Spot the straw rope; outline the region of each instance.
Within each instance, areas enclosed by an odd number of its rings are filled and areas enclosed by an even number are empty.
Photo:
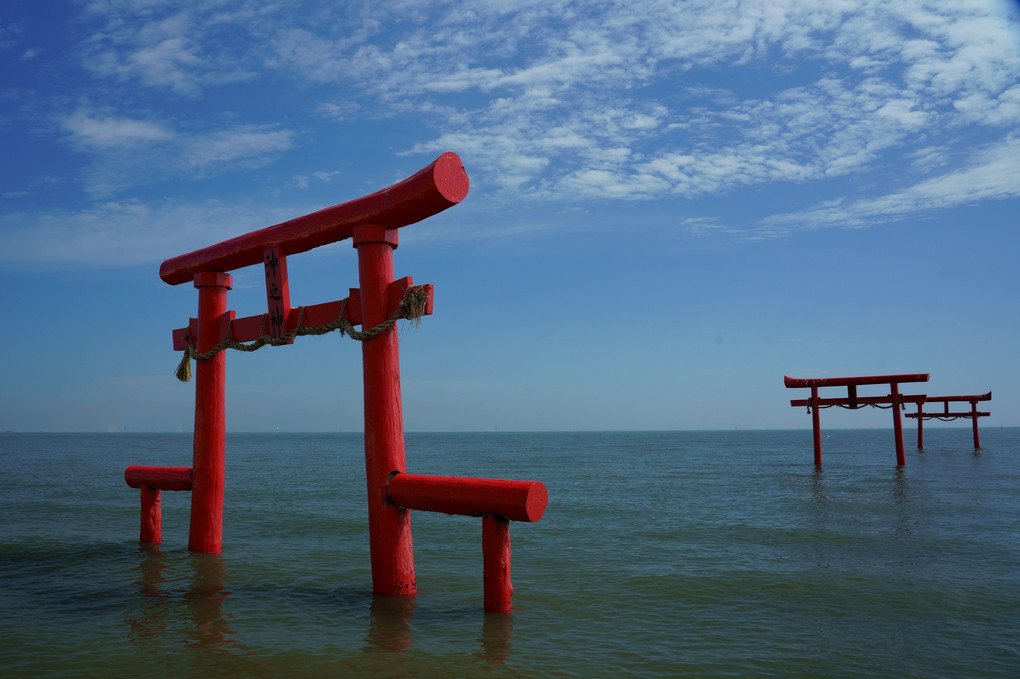
[[[227,348],[247,352],[255,351],[267,345],[274,346],[287,344],[297,336],[320,335],[335,331],[359,341],[369,341],[389,329],[400,319],[408,320],[415,328],[419,325],[428,303],[428,293],[426,287],[422,286],[407,289],[397,310],[388,318],[372,328],[362,331],[356,330],[351,323],[344,318],[346,310],[347,300],[343,300],[337,319],[325,325],[303,326],[305,307],[299,307],[298,321],[294,329],[278,337],[273,337],[266,334],[265,329],[268,313],[262,314],[258,339],[246,344],[233,339],[233,320],[228,324],[227,335],[224,339],[207,352],[198,352],[190,334],[190,328],[186,330],[184,354],[174,375],[182,382],[189,382],[192,375],[191,360],[206,360]]]
[[[819,409],[819,410],[833,407],[837,407],[847,409],[858,409],[869,406],[874,408],[883,409],[890,409],[896,405],[900,405],[901,409],[905,409],[906,402],[900,401],[894,404],[883,405],[874,403],[860,404],[855,407],[849,405],[841,404],[817,405],[807,404],[807,412],[810,413],[813,406]]]

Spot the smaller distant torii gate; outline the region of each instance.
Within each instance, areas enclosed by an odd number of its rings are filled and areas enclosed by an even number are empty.
[[[896,448],[897,466],[905,466],[905,455],[900,407],[906,403],[916,403],[919,407],[925,400],[925,395],[901,395],[899,389],[901,383],[927,382],[929,374],[913,374],[803,379],[783,377],[786,388],[811,388],[811,396],[807,399],[791,399],[791,407],[807,407],[812,415],[814,446],[814,464],[820,466],[822,459],[821,454],[820,409],[835,406],[852,409],[857,409],[865,406],[886,407],[892,410]],[[857,396],[857,386],[888,384],[891,391],[888,396]],[[847,387],[847,398],[820,398],[818,391],[820,387]]]
[[[971,419],[972,423],[974,448],[979,450],[980,444],[978,425],[979,417],[991,416],[989,412],[981,412],[976,408],[979,401],[990,401],[993,393],[989,392],[981,395],[927,396],[923,402],[917,403],[917,413],[906,413],[906,417],[917,419],[918,431],[917,448],[923,450],[923,420],[936,419],[950,421],[960,418]],[[967,412],[950,412],[949,402],[970,402],[971,410]],[[943,413],[924,412],[924,405],[928,403],[943,403]]]

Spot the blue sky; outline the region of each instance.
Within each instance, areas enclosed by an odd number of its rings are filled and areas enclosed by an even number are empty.
[[[406,430],[526,430],[806,428],[811,418],[788,403],[807,394],[783,387],[783,377],[930,372],[929,395],[995,392],[984,426],[1020,426],[1020,274],[1020,11],[1007,0],[601,1],[533,0],[299,2],[115,0],[58,2],[7,0],[0,12],[0,287],[8,320],[0,395],[0,430],[185,431],[192,428],[193,385],[177,383],[170,333],[197,312],[193,287],[165,285],[157,276],[161,260],[380,189],[419,170],[445,150],[459,153],[471,178],[471,192],[460,206],[402,230],[395,271],[436,286],[434,315],[400,333]],[[361,429],[361,363],[358,343],[331,335],[228,358],[228,429],[351,431]],[[339,300],[357,283],[355,251],[345,241],[289,260],[293,305]],[[235,271],[229,306],[243,317],[265,311],[262,271]],[[823,412],[823,427],[889,427],[888,411]]]

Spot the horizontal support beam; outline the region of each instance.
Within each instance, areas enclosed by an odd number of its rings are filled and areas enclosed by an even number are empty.
[[[351,289],[348,299],[301,307],[291,308],[284,324],[283,334],[293,331],[302,317],[301,326],[307,328],[331,324],[339,318],[342,309],[344,319],[353,326],[362,325],[362,318],[360,294],[359,289]],[[253,342],[262,334],[270,335],[270,330],[264,314],[232,319],[232,337],[237,342]],[[390,314],[397,310],[404,295],[407,290],[424,289],[428,295],[428,301],[423,315],[431,315],[433,311],[434,285],[430,284],[415,286],[411,285],[411,277],[406,277],[392,282],[389,289]],[[193,342],[197,334],[196,319],[191,319],[189,327],[172,330],[173,346],[174,351],[183,351],[187,344],[185,339],[189,332]],[[227,324],[225,319],[218,335],[225,338],[227,331]],[[303,307],[303,319],[300,312]]]
[[[288,256],[352,237],[355,226],[378,224],[390,229],[397,229],[430,217],[462,201],[468,193],[469,180],[458,154],[448,152],[440,156],[431,164],[405,180],[377,192],[272,226],[257,230],[229,240],[164,261],[160,268],[160,277],[168,284],[175,285],[192,282],[195,272],[228,272],[244,267],[262,263],[265,246],[279,245]]]
[[[133,488],[149,487],[157,490],[178,491],[192,491],[192,467],[138,466],[129,466],[125,471],[124,475],[127,485]]]
[[[904,415],[909,418],[916,418],[920,417],[925,420],[931,419],[960,418],[986,417],[990,416],[990,412],[978,411],[980,412],[967,411],[956,413],[951,412],[947,413],[934,413],[928,412],[916,413],[905,413]]]
[[[810,399],[794,399],[790,401],[792,407],[819,406],[817,407],[840,406],[850,407],[855,405],[849,398],[819,398],[814,400]],[[856,397],[856,407],[875,405],[888,405],[894,403],[892,396],[876,396],[872,397]],[[900,395],[895,402],[916,404],[925,402],[926,396],[922,395]]]
[[[988,393],[981,395],[965,395],[943,396],[928,396],[926,400],[927,403],[936,402],[942,403],[953,402],[966,402],[989,401],[992,399],[992,393],[990,390]]]
[[[489,514],[500,516],[513,521],[536,522],[542,517],[548,502],[548,492],[542,482],[402,474],[398,474],[389,481],[388,490],[389,499],[397,506],[409,509],[461,515],[479,516]]]
[[[787,388],[822,387],[839,386],[903,383],[916,382],[927,382],[930,374],[902,374],[898,375],[887,375],[871,376],[824,378],[792,378],[784,375],[784,383]]]

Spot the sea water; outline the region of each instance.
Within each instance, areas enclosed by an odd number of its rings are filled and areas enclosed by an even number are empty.
[[[771,677],[1020,677],[1020,429],[985,427],[976,452],[968,428],[931,428],[923,451],[909,449],[905,467],[896,467],[892,431],[826,430],[823,467],[814,467],[810,431],[407,434],[407,468],[412,473],[541,480],[549,489],[549,508],[537,524],[511,523],[514,608],[508,615],[483,612],[480,519],[412,512],[417,597],[372,596],[361,434],[228,434],[223,550],[219,555],[192,554],[186,550],[190,493],[163,492],[163,544],[139,545],[139,492],[125,485],[122,470],[132,464],[190,466],[192,442],[187,434],[0,434],[0,673],[2,677]]]

